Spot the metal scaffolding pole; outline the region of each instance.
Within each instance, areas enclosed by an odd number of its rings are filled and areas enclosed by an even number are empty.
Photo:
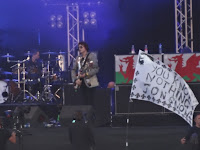
[[[68,55],[67,53],[68,59],[68,67],[70,67],[71,63],[73,60],[76,53],[75,51],[80,39],[79,26],[79,8],[78,4],[70,4],[72,5],[67,5],[66,10],[67,8],[67,37],[68,43],[67,41],[68,45]]]
[[[181,49],[186,48],[184,47],[189,47],[193,53],[193,30],[192,5],[192,0],[174,0],[175,4],[175,29],[176,47],[176,53],[179,53]]]

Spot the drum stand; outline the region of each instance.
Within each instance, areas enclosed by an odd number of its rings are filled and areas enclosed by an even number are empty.
[[[49,57],[49,59],[47,65],[47,77],[45,79],[44,91],[42,93],[42,100],[44,101],[48,100],[49,102],[53,102],[54,99],[56,102],[56,99],[54,95],[52,94],[51,89],[52,85],[50,85],[50,73],[51,75],[50,68],[50,53],[48,57]]]
[[[26,91],[25,85],[26,87],[26,72],[25,67],[26,69],[25,64],[25,62],[29,60],[29,56],[28,58],[22,61],[17,60],[19,61],[16,62],[18,63],[10,67],[12,68],[16,66],[18,66],[18,88],[22,88],[20,86],[21,83],[23,83],[23,89],[19,94],[14,100],[15,103],[22,94],[23,94],[23,100],[27,100],[26,93],[30,95],[29,96],[37,101],[39,100],[32,94],[27,90]],[[22,72],[23,76],[22,78],[22,82],[19,80],[21,80],[20,77],[20,66],[23,62],[23,67],[21,68],[23,68]]]
[[[25,62],[23,62],[23,74],[22,72],[23,76],[23,79],[22,77],[23,83],[23,92],[22,90],[23,94],[23,98],[25,101],[26,97],[26,93],[28,93],[31,97],[37,101],[39,100],[27,90],[25,88],[26,83],[26,79],[25,74],[26,76],[25,66]]]

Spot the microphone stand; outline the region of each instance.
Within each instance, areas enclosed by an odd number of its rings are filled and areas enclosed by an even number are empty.
[[[68,63],[68,67],[67,71],[68,77],[67,82],[68,84],[71,78],[71,68],[73,63],[74,62],[72,61],[76,59],[71,55],[71,56],[73,59],[72,58],[69,65]]]
[[[16,107],[16,112],[14,112],[14,117],[13,115],[14,123],[14,128],[13,128],[16,133],[16,134],[19,139],[19,145],[18,150],[23,150],[24,148],[23,144],[23,140],[24,136],[32,135],[33,134],[26,131],[26,133],[24,129],[23,131],[24,121],[24,112],[25,114],[24,110],[25,111],[22,105],[22,107],[21,107]]]

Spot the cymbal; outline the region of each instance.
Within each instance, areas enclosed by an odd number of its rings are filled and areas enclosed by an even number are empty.
[[[1,74],[10,75],[12,75],[12,72],[3,71],[2,73],[1,71]]]
[[[61,52],[60,50],[59,54],[66,54],[66,52]]]
[[[11,80],[9,79],[3,79],[3,81],[8,82]]]
[[[32,56],[32,53],[24,53],[24,56]]]
[[[12,79],[12,81],[17,82],[18,82],[18,79]]]
[[[7,54],[0,57],[4,58],[11,58],[15,56]]]
[[[41,54],[53,55],[57,55],[57,52],[47,51],[49,52],[45,52]]]

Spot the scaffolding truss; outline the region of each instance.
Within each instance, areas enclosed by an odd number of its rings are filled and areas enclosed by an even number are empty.
[[[193,26],[192,9],[192,0],[174,0],[175,4],[175,27],[176,49],[176,53],[179,53],[181,49],[185,48],[186,47],[190,48],[193,53]]]
[[[80,29],[79,24],[79,8],[78,4],[71,4],[66,6],[67,14],[67,37],[68,43],[67,41],[68,47],[68,55],[67,53],[68,59],[68,67],[70,67],[70,66],[73,61],[74,57],[76,54],[76,49],[78,45],[80,38],[79,27]]]

